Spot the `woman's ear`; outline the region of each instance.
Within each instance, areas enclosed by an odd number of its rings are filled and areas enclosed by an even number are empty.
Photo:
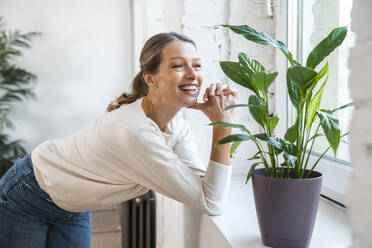
[[[143,78],[146,83],[149,87],[153,87],[157,85],[156,84],[154,80],[152,75],[150,73],[146,72],[145,71],[142,75]]]

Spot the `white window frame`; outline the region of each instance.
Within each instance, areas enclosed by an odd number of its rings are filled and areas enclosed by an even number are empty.
[[[324,175],[321,194],[326,197],[342,205],[347,206],[346,197],[348,186],[351,182],[352,168],[349,163],[328,156],[324,156],[322,160],[317,164],[316,170],[322,173]],[[299,46],[299,40],[296,35],[300,32],[297,18],[302,7],[302,0],[282,0],[278,2],[276,13],[277,11],[276,39],[285,42],[295,58],[302,55],[297,53],[297,49]],[[289,120],[289,101],[286,89],[286,84],[285,73],[289,65],[285,57],[279,49],[276,49],[276,66],[280,76],[276,82],[275,96],[276,102],[276,112],[281,121],[277,131],[279,136],[283,136],[290,124]],[[312,152],[309,160],[309,164],[314,164],[319,157],[320,153]]]

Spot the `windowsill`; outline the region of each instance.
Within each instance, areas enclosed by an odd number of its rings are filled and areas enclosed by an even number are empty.
[[[206,229],[216,227],[220,233],[229,245],[223,245],[224,242],[221,242],[219,248],[231,247],[238,248],[248,247],[253,248],[264,247],[261,242],[260,234],[256,214],[254,203],[252,187],[251,183],[244,185],[245,177],[233,177],[231,183],[231,188],[224,215],[220,216],[204,216],[205,225]],[[341,248],[350,246],[352,238],[350,227],[348,225],[347,215],[345,209],[321,197],[320,201],[312,239],[310,247],[326,247],[330,248],[334,247]],[[209,240],[201,240],[202,244],[207,244]],[[205,236],[201,233],[201,239]],[[208,239],[207,235],[204,239]]]

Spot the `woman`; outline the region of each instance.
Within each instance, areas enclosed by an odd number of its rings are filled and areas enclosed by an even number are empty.
[[[231,121],[233,112],[221,110],[232,102],[236,92],[219,84],[209,86],[203,97],[205,103],[197,103],[197,97],[202,84],[201,65],[194,42],[186,36],[172,32],[155,35],[147,41],[142,50],[140,58],[141,70],[132,82],[132,93],[128,94],[124,93],[113,103],[108,106],[108,111],[87,126],[67,138],[46,141],[34,149],[30,155],[16,162],[0,181],[0,247],[53,247],[90,247],[91,229],[91,210],[108,207],[141,195],[150,189],[189,205],[209,215],[220,215],[228,193],[231,173],[229,157],[229,145],[212,146],[209,165],[207,169],[200,161],[190,128],[183,118],[180,108],[189,107],[203,111],[211,121]],[[213,127],[213,144],[232,132],[229,128]]]

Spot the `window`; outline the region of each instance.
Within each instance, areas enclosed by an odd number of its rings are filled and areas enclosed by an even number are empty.
[[[352,1],[348,0],[331,0],[327,1],[317,0],[287,0],[287,43],[290,50],[299,62],[305,64],[307,56],[315,45],[328,35],[333,28],[341,26],[350,26]],[[349,72],[348,65],[349,50],[353,46],[355,38],[353,33],[349,29],[348,34],[342,45],[333,52],[327,59],[329,66],[329,77],[323,95],[321,108],[332,109],[351,102],[348,81]],[[351,174],[349,146],[348,141],[348,136],[345,136],[340,144],[336,158],[335,159],[331,150],[326,154],[315,170],[322,172],[324,176],[322,194],[342,204],[345,204],[345,197]],[[342,135],[347,132],[352,113],[352,108],[346,108],[337,112]],[[321,136],[316,142],[310,159],[314,163],[329,145]],[[287,118],[287,127],[291,126],[295,119],[295,111],[287,97],[282,97],[286,102],[277,106],[287,106],[287,110],[285,114]],[[285,86],[285,81],[280,83]]]

